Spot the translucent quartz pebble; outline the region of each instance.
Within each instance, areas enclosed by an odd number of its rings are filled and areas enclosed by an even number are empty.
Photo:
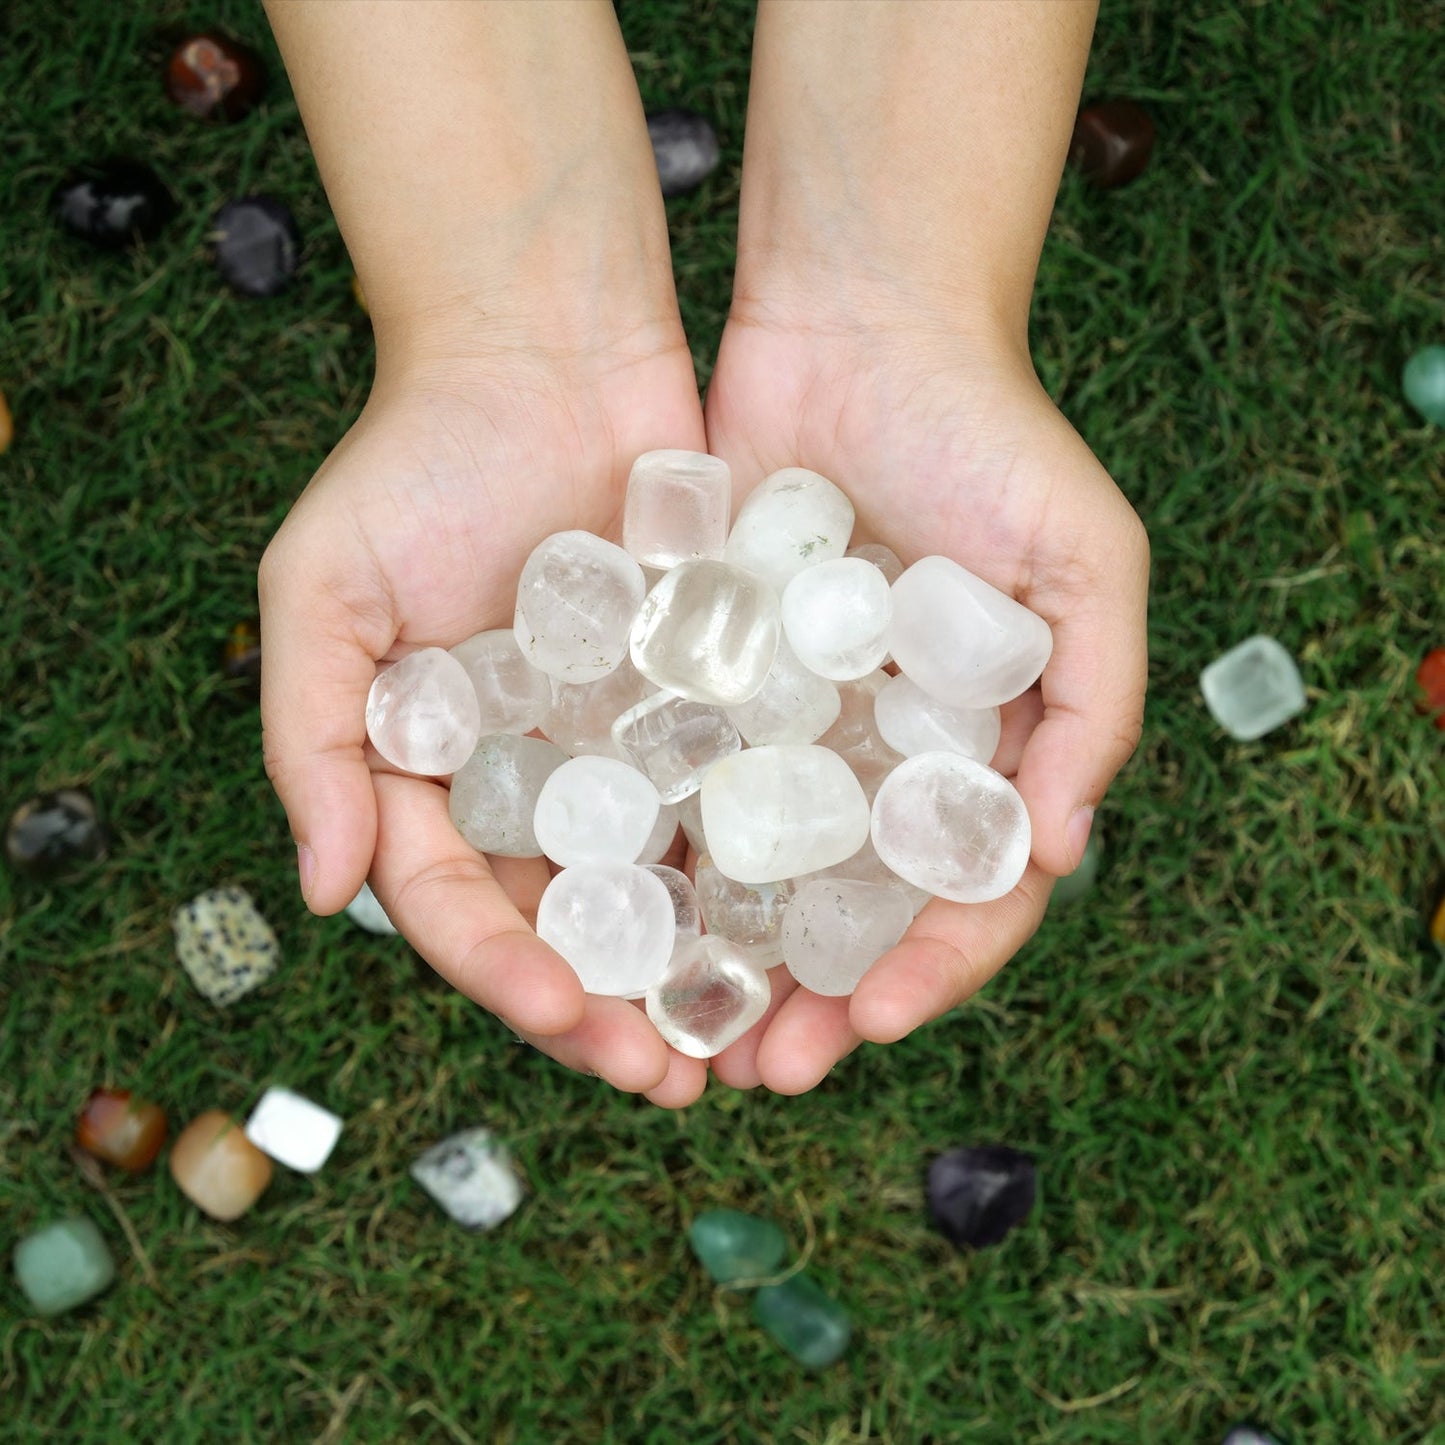
[[[1023,800],[1009,781],[984,765],[955,753],[929,752],[903,761],[883,783],[874,802],[871,829],[876,850],[886,865],[909,882],[937,896],[964,903],[980,903],[1004,896],[1020,881],[1028,862],[1031,838],[1030,822]]]
[[[868,803],[861,786],[844,760],[821,746],[811,745],[769,745],[740,752],[712,766],[701,789],[704,824],[714,863],[726,876],[742,883],[774,882],[824,868],[853,854],[869,834]]]
[[[674,805],[664,803],[659,809],[656,823],[645,845],[634,861],[645,866],[656,864],[670,851],[676,838],[679,824],[678,808]]]
[[[675,909],[666,884],[647,869],[634,864],[610,864],[570,866],[555,876],[542,895],[537,912],[537,934],[571,965],[588,993],[629,997],[645,991],[662,976],[672,954],[675,930]]]
[[[803,666],[784,639],[780,640],[776,655],[762,686],[749,701],[726,710],[747,743],[754,746],[771,743],[811,743],[817,741],[837,720],[841,706],[838,689],[834,684]]]
[[[695,793],[681,800],[677,806],[679,821],[689,846],[698,857],[707,852],[705,833],[703,828],[700,793]]]
[[[518,585],[513,631],[521,651],[534,666],[563,681],[581,683],[595,680],[614,670],[626,652],[629,632],[646,589],[639,564],[621,547],[585,531],[565,531],[548,537],[535,548],[524,565]]]
[[[1255,635],[1209,664],[1200,675],[1200,686],[1211,715],[1234,739],[1252,742],[1302,712],[1307,703],[1302,680],[1294,660],[1280,643],[1267,636]]]
[[[697,897],[691,880],[680,870],[666,865],[654,864],[642,864],[661,880],[667,888],[673,905],[675,931],[672,957],[675,959],[680,950],[701,936],[702,922]],[[631,999],[642,998],[647,990],[640,990],[626,996]]]
[[[727,536],[731,502],[731,474],[726,462],[710,455],[682,450],[654,450],[639,456],[632,466],[627,487],[623,524],[623,546],[642,566],[667,569],[683,561],[701,558],[721,559]]]
[[[889,632],[889,648],[900,669],[927,692],[953,707],[975,708],[995,706],[1019,696],[1038,679],[1052,652],[1052,633],[1044,619],[948,558],[930,555],[907,569],[893,586],[893,617]]]
[[[517,644],[512,629],[499,629],[478,633],[449,650],[464,667],[478,696],[481,733],[527,733],[541,725],[551,704],[551,678],[527,661]]]
[[[891,888],[908,901],[911,915],[916,917],[932,898],[931,894],[898,876],[880,858],[870,836],[856,853],[839,863],[815,872],[804,879],[796,880],[798,886],[819,879],[839,879],[870,883]]]
[[[835,752],[842,757],[863,786],[865,795],[871,804],[882,781],[904,757],[887,745],[878,729],[875,715],[877,698],[890,679],[886,673],[875,671],[861,678],[839,683],[840,713],[835,723],[818,741],[819,745]]]
[[[426,776],[451,774],[471,755],[481,734],[480,709],[476,692],[464,666],[446,651],[432,646],[408,655],[379,673],[370,688],[365,715],[367,732],[374,747],[387,762],[404,771]]]
[[[703,854],[698,858],[695,870],[695,887],[701,914],[709,932],[749,948],[774,944],[779,940],[784,915],[796,892],[796,882],[790,878],[754,885],[740,883],[721,873],[709,855]]]
[[[788,644],[805,667],[823,677],[838,681],[857,678],[877,670],[888,653],[887,630],[892,611],[889,585],[880,570],[867,560],[845,557],[819,563],[798,573],[785,587],[780,604],[782,623]]]
[[[733,1043],[764,1015],[771,1000],[771,985],[767,975],[738,946],[721,937],[710,934],[697,939],[675,954],[661,978],[647,989],[645,1008],[650,1019],[667,1044],[692,1058],[712,1058]]]
[[[995,756],[1001,733],[1001,714],[997,707],[974,709],[952,708],[926,693],[911,678],[901,675],[890,679],[879,692],[874,703],[875,722],[882,741],[904,757],[927,751],[952,751],[986,764]]]
[[[448,811],[453,823],[469,844],[483,853],[513,857],[539,857],[543,852],[533,825],[537,801],[545,781],[569,758],[561,748],[546,740],[506,733],[482,738],[470,759],[452,777]]]
[[[610,728],[617,717],[643,700],[654,691],[652,684],[625,657],[615,670],[602,678],[584,685],[552,681],[550,705],[540,729],[552,741],[572,755],[591,753],[626,758],[611,738]]]
[[[397,930],[367,882],[363,882],[361,889],[344,911],[353,922],[370,933],[386,936],[397,935]]]
[[[454,1134],[427,1149],[409,1168],[412,1176],[455,1222],[467,1229],[480,1231],[496,1227],[514,1213],[523,1198],[523,1186],[513,1167],[507,1150],[486,1128],[476,1127]]]
[[[729,707],[746,701],[760,690],[775,656],[781,631],[776,590],[752,574],[728,563],[705,559],[681,563],[666,573],[645,599],[631,634],[631,658],[637,669],[659,687],[694,700]]]
[[[636,861],[646,847],[656,823],[660,805],[656,788],[639,770],[615,759],[585,755],[568,760],[547,777],[538,796],[533,821],[534,832],[545,856],[565,868],[581,864]]]
[[[802,468],[789,468],[773,473],[749,494],[739,510],[724,552],[724,559],[764,578],[780,593],[792,577],[808,566],[845,555],[853,526],[855,509],[842,491],[826,478]]]
[[[274,1160],[302,1173],[314,1173],[320,1169],[332,1152],[343,1126],[342,1120],[336,1115],[291,1090],[274,1086],[267,1089],[246,1123],[245,1134],[251,1142]]]
[[[898,579],[904,569],[901,561],[893,550],[885,545],[877,543],[868,543],[850,549],[845,555],[850,558],[861,558],[870,562],[880,569],[890,586]]]
[[[831,996],[850,995],[871,965],[900,939],[914,917],[908,900],[902,894],[884,885],[848,880],[827,879],[808,882],[798,891],[783,919],[781,939],[784,962],[795,980],[816,994]]]
[[[741,750],[740,732],[724,710],[711,704],[696,702],[665,691],[653,695],[617,718],[610,731],[613,741],[627,751],[655,786],[663,802],[671,804],[700,789],[704,774],[718,760]]]

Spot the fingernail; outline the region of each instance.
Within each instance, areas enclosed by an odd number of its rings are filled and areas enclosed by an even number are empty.
[[[297,847],[297,862],[300,886],[304,901],[308,903],[315,875],[316,863],[314,855],[309,846],[300,843]]]
[[[1089,839],[1095,812],[1094,807],[1085,805],[1075,809],[1066,826],[1066,847],[1069,853],[1072,869],[1077,868],[1082,858]]]

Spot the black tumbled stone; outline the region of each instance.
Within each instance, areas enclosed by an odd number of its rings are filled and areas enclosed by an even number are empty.
[[[139,239],[151,239],[175,212],[175,200],[152,168],[134,160],[113,159],[79,168],[66,177],[54,194],[53,203],[58,220],[73,234],[103,248],[119,249]]]
[[[1036,1199],[1036,1167],[1033,1157],[1005,1145],[955,1148],[936,1157],[928,1169],[927,1194],[930,1213],[939,1231],[957,1247],[979,1248],[999,1242],[1028,1215]]]
[[[211,237],[215,266],[225,282],[242,295],[259,298],[273,297],[286,289],[297,269],[300,257],[300,235],[292,214],[280,200],[268,195],[254,195],[229,202],[220,208],[213,219]]]
[[[680,195],[696,187],[717,167],[720,159],[720,147],[716,132],[704,116],[690,110],[673,108],[647,114],[647,122],[664,198]]]
[[[15,870],[33,878],[49,878],[76,864],[103,859],[109,844],[109,834],[90,796],[79,788],[65,788],[27,800],[11,814],[5,836],[6,859]]]

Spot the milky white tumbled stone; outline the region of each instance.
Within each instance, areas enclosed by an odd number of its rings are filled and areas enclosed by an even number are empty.
[[[740,750],[741,740],[737,727],[723,709],[662,690],[615,719],[610,733],[613,741],[628,752],[656,787],[663,803],[674,803],[699,789],[705,772],[717,761]]]
[[[367,882],[363,882],[360,891],[344,911],[353,922],[370,933],[386,936],[395,935],[398,931]]]
[[[778,597],[771,585],[749,572],[725,562],[705,559],[681,563],[667,572],[644,600],[631,633],[631,657],[635,667],[657,686],[693,700],[724,706],[745,702],[760,690],[776,653],[781,632]]]
[[[782,638],[772,665],[759,691],[749,700],[726,710],[745,742],[754,746],[770,743],[813,743],[831,727],[839,715],[840,705],[838,689],[833,683],[806,669]]]
[[[546,778],[538,796],[533,819],[534,832],[544,854],[563,868],[587,863],[634,862],[646,847],[656,823],[660,805],[656,788],[638,769],[611,758],[585,755],[567,760]]]
[[[275,1160],[299,1172],[314,1173],[320,1169],[332,1152],[343,1126],[341,1118],[289,1089],[274,1086],[267,1089],[245,1125],[245,1136],[258,1148]]]
[[[1004,896],[1020,881],[1028,862],[1031,842],[1030,822],[1024,802],[1010,781],[984,765],[952,752],[927,752],[905,760],[884,780],[873,805],[871,835],[878,854],[889,868],[909,882],[937,896],[963,903],[982,903]]]
[[[888,646],[900,669],[924,690],[952,707],[977,708],[1000,705],[1022,694],[1038,679],[1052,652],[1052,633],[1046,620],[947,557],[929,556],[911,565],[893,585],[893,615],[888,634]]]
[[[852,855],[868,834],[868,802],[858,781],[842,758],[817,745],[764,745],[722,760],[709,770],[701,790],[704,825],[712,859],[723,874],[742,883],[773,882],[820,869]]]
[[[806,568],[788,582],[781,596],[780,609],[785,638],[800,662],[812,672],[834,681],[859,678],[879,668],[888,652],[887,633],[892,607],[889,585],[880,569],[864,559],[841,557]]]
[[[663,803],[659,809],[657,819],[652,831],[638,856],[633,861],[641,865],[648,866],[656,864],[669,852],[675,842],[679,825],[679,813],[676,805]]]
[[[796,573],[821,561],[842,557],[847,549],[854,522],[854,508],[844,493],[825,477],[802,468],[787,468],[772,474],[750,493],[740,508],[724,551],[724,559],[765,578],[779,593]]]
[[[952,708],[925,692],[910,678],[901,674],[890,679],[879,692],[874,702],[875,723],[884,742],[904,757],[927,751],[952,751],[988,764],[998,747],[1001,733],[1001,714],[997,707],[974,709]]]
[[[784,962],[795,980],[813,992],[831,997],[851,994],[871,964],[898,942],[914,917],[906,897],[887,886],[844,879],[811,880],[798,890],[782,921],[781,940]]]
[[[552,879],[540,899],[537,916],[537,934],[571,965],[588,993],[625,997],[643,992],[661,977],[672,954],[675,932],[675,909],[668,888],[654,873],[638,865],[613,863],[566,867]]]
[[[764,1015],[771,1000],[771,984],[766,973],[743,950],[721,938],[707,934],[675,953],[663,975],[646,991],[646,1012],[665,1042],[682,1053],[700,1059],[712,1058],[738,1039]]]
[[[571,754],[591,753],[626,758],[626,754],[611,740],[610,729],[617,717],[654,692],[653,685],[624,657],[615,670],[604,677],[589,683],[573,684],[552,680],[551,703],[540,729],[548,738]]]
[[[1266,635],[1255,635],[1223,654],[1203,669],[1199,681],[1210,714],[1233,737],[1244,742],[1258,739],[1302,712],[1308,703],[1298,665],[1280,642]]]
[[[841,862],[824,869],[818,870],[802,879],[795,880],[797,887],[814,880],[827,879],[848,880],[886,886],[897,892],[908,902],[911,915],[916,917],[932,899],[933,895],[905,880],[891,870],[880,858],[870,836],[856,853]]]
[[[682,799],[677,805],[679,822],[689,845],[695,854],[700,856],[707,851],[705,834],[703,826],[700,793],[694,793]]]
[[[596,680],[612,671],[626,654],[630,629],[646,590],[640,566],[623,548],[585,531],[566,531],[549,536],[535,548],[524,565],[518,585],[513,633],[524,656],[535,666],[564,682],[580,683]]]
[[[643,566],[664,569],[696,558],[721,558],[727,537],[731,502],[731,476],[727,462],[707,454],[671,449],[646,452],[632,464],[624,503],[623,546]]]
[[[372,684],[366,706],[366,730],[375,749],[387,762],[404,771],[427,776],[451,774],[470,756],[481,733],[480,710],[475,690],[463,665],[443,649],[432,647],[413,652],[380,672]]]
[[[702,916],[709,932],[749,948],[777,943],[784,914],[796,891],[796,882],[790,878],[752,885],[741,883],[724,875],[716,866],[710,855],[704,854],[698,857],[695,869],[695,890]]]
[[[507,733],[481,738],[474,753],[452,778],[449,800],[449,817],[467,842],[482,852],[499,856],[538,857],[543,851],[532,826],[538,797],[547,778],[569,759],[564,751],[546,740]]]
[[[867,543],[850,549],[845,555],[850,558],[861,558],[870,562],[882,572],[889,585],[896,581],[904,569],[901,561],[892,549],[881,543]]]
[[[449,650],[465,669],[479,698],[481,735],[506,732],[524,734],[540,726],[551,703],[551,678],[528,662],[516,642],[513,630],[509,628],[485,631],[474,635]]]

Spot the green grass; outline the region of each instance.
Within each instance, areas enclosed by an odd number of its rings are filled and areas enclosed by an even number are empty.
[[[1413,665],[1441,639],[1443,437],[1404,410],[1397,378],[1412,349],[1440,340],[1445,104],[1426,59],[1445,44],[1441,5],[1107,4],[1086,90],[1141,97],[1161,126],[1154,166],[1129,190],[1101,195],[1066,176],[1040,276],[1034,342],[1044,380],[1140,509],[1154,539],[1151,692],[1144,744],[1103,810],[1107,869],[1090,899],[1057,916],[973,1006],[892,1049],[864,1048],[801,1100],[716,1090],[669,1116],[557,1069],[440,984],[407,948],[301,910],[284,819],[262,775],[255,710],[219,682],[215,658],[231,623],[253,613],[255,562],[291,500],[361,406],[372,360],[369,333],[279,65],[265,106],[233,129],[192,124],[172,113],[156,82],[157,30],[172,22],[225,22],[275,55],[254,6],[19,0],[0,23],[0,86],[8,122],[0,172],[0,374],[19,432],[0,466],[0,800],[75,780],[91,786],[119,832],[112,858],[64,889],[0,879],[0,1244],[73,1210],[95,1217],[121,1258],[118,1285],[86,1311],[42,1323],[0,1282],[0,1434],[22,1441],[563,1441],[1216,1442],[1233,1419],[1254,1414],[1293,1442],[1412,1445],[1445,1440],[1441,969],[1420,921],[1445,853],[1442,741],[1410,708]],[[258,1210],[232,1227],[207,1222],[160,1171],[109,1185],[148,1256],[154,1281],[65,1152],[79,1102],[102,1079],[156,1096],[178,1122],[213,1104],[244,1114],[271,1081],[295,1087],[346,1117],[338,1154],[314,1180],[282,1171]],[[749,5],[624,0],[620,13],[648,103],[690,103],[718,118],[726,163],[698,194],[670,204],[682,301],[703,376],[726,309],[745,101]],[[683,1242],[694,1213],[727,1205],[772,1213],[859,1322],[856,1348],[824,1375],[801,1375],[752,1326],[746,1300],[708,1285]],[[167,919],[175,902],[225,880],[249,887],[279,930],[287,961],[275,983],[224,1014],[205,1006],[174,964]],[[1043,1170],[1036,1214],[1000,1248],[965,1258],[931,1232],[920,1209],[923,1169],[941,1148],[987,1140],[1035,1150]],[[45,201],[72,160],[116,150],[148,155],[183,201],[181,218],[143,254],[98,258],[55,232]],[[532,1194],[504,1229],[477,1239],[452,1228],[406,1176],[410,1157],[445,1132],[480,1122],[511,1140]],[[1302,661],[1312,700],[1306,717],[1256,744],[1228,743],[1203,714],[1195,679],[1204,662],[1254,630],[1277,634]],[[254,305],[223,293],[204,259],[210,211],[248,188],[285,196],[308,237],[305,276],[286,298]]]

